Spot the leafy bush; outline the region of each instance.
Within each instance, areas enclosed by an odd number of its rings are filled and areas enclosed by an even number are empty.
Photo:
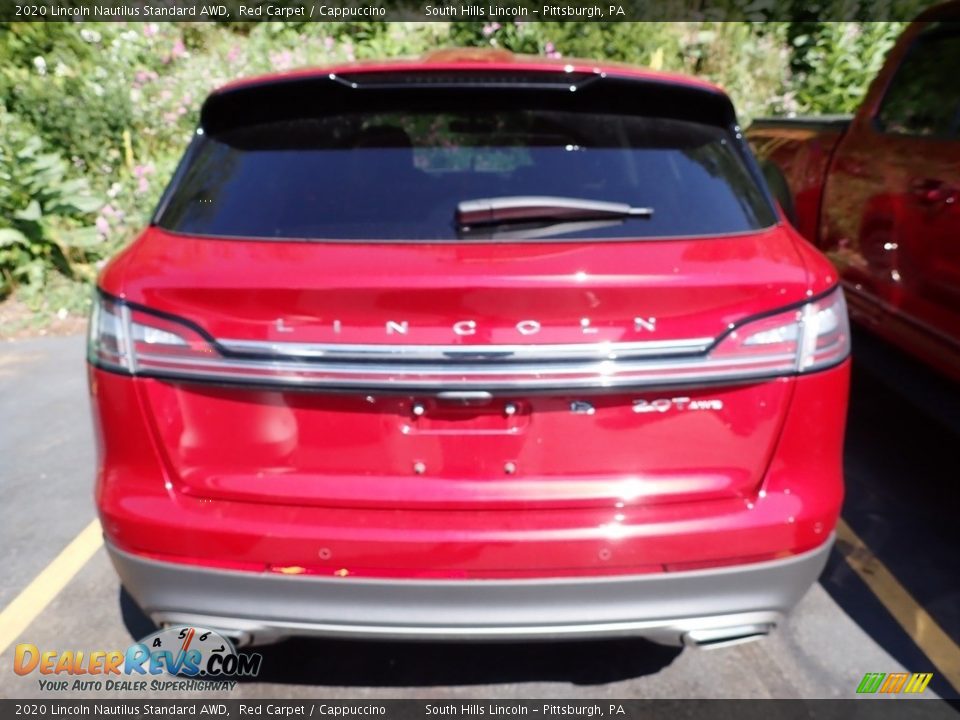
[[[882,67],[888,52],[904,28],[905,23],[896,22],[843,23],[826,22],[809,24],[810,32],[793,37],[793,44],[796,49],[793,64],[798,73],[793,81],[795,92],[795,104],[789,109],[804,113],[852,113],[857,109],[870,83]]]
[[[91,193],[87,180],[81,177],[70,177],[67,164],[57,152],[45,152],[41,139],[9,112],[1,111],[0,119],[0,212],[0,288],[7,289],[20,282],[36,287],[47,283],[49,272],[57,272],[70,278],[89,281],[93,275],[90,260],[99,256],[95,249],[104,240],[90,221],[93,214],[103,203]]]
[[[133,113],[128,89],[112,84],[103,84],[91,78],[72,74],[53,77],[22,71],[7,73],[13,85],[7,96],[8,106],[12,111],[35,127],[50,145],[66,150],[82,169],[93,174],[111,173],[120,159],[123,132],[131,126]]]

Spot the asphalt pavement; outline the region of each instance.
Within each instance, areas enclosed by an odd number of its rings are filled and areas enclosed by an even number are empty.
[[[882,583],[870,583],[870,565],[859,575],[845,556],[851,549],[840,543],[823,574],[786,623],[763,641],[715,650],[665,648],[640,640],[507,644],[392,643],[363,641],[293,640],[260,649],[264,656],[262,675],[219,697],[242,698],[851,698],[865,672],[934,672],[928,695],[958,697],[949,681],[950,669],[938,670],[930,657],[954,659],[960,637],[960,502],[956,452],[960,444],[960,390],[885,344],[858,334],[846,458],[847,497],[843,519],[915,605],[893,597]],[[96,518],[93,504],[94,442],[87,399],[82,336],[0,343],[0,561],[5,571],[0,587],[0,613]],[[101,546],[16,638],[47,649],[121,650],[150,630],[149,622],[125,595]],[[13,645],[0,653],[0,697],[57,697],[39,690],[36,674],[22,677],[13,673]],[[103,692],[71,692],[63,697],[104,697]],[[929,633],[931,620],[942,631],[940,637]]]

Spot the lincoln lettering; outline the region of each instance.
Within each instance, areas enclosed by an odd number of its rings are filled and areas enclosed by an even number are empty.
[[[472,319],[465,319],[454,322],[451,327],[453,334],[462,337],[476,335],[480,327],[480,323]],[[540,321],[533,319],[524,319],[515,323],[512,327],[521,336],[531,336],[540,333],[544,326]],[[408,320],[401,320],[391,319],[384,322],[384,330],[386,335],[409,335],[412,327]],[[632,327],[635,332],[656,332],[657,318],[648,316],[642,317],[638,316],[633,319]],[[581,318],[577,323],[580,333],[587,336],[595,334],[600,330],[592,322],[590,318]],[[334,334],[342,334],[344,327],[343,322],[339,319],[335,319],[330,322],[330,327]],[[275,323],[276,329],[281,332],[293,332],[294,328],[287,325],[281,317]]]

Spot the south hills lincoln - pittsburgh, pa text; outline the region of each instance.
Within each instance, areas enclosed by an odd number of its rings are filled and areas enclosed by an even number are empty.
[[[500,18],[512,20],[520,18],[541,19],[554,19],[579,18],[590,19],[608,17],[626,17],[626,12],[621,5],[600,6],[544,5],[539,8],[530,8],[523,6],[473,5],[425,5],[424,12],[427,17],[451,17],[481,19],[495,19]]]

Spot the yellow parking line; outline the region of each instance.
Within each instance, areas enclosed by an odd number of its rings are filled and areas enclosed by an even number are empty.
[[[0,654],[4,653],[11,644],[20,636],[102,545],[102,534],[99,520],[95,519],[74,538],[54,560],[50,562],[30,584],[0,612]]]
[[[933,662],[940,674],[956,689],[960,692],[960,646],[949,636],[900,583],[847,524],[841,519],[837,525],[838,549],[846,561],[908,634],[925,655]],[[910,668],[918,672],[924,668]]]

